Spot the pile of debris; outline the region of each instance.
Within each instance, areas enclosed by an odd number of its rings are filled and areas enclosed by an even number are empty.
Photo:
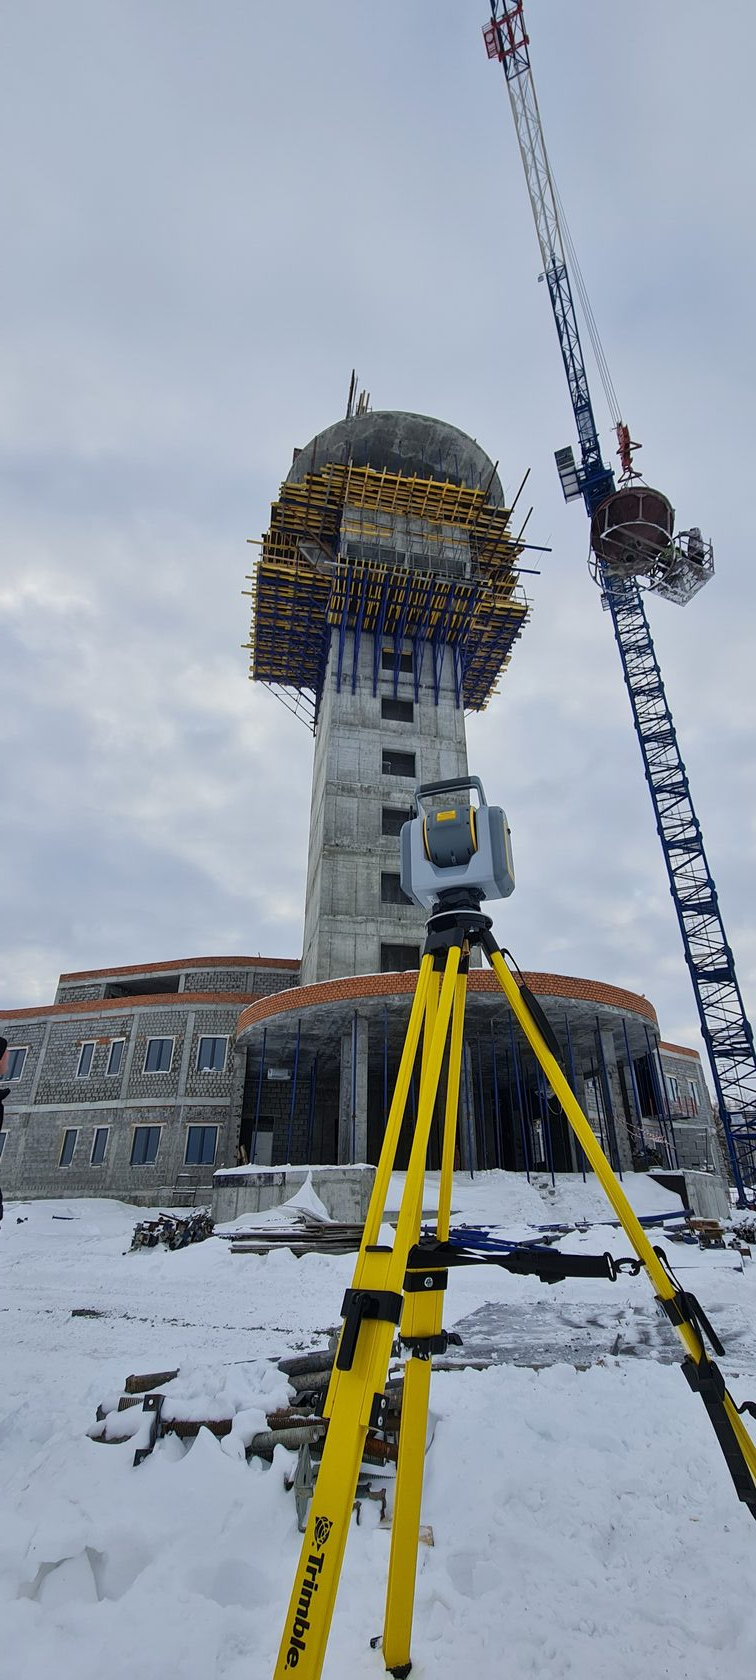
[[[326,1350],[279,1361],[278,1368],[286,1376],[292,1395],[292,1405],[266,1414],[266,1428],[255,1432],[245,1446],[247,1460],[256,1457],[271,1462],[279,1444],[298,1454],[296,1463],[286,1477],[286,1487],[294,1490],[300,1527],[303,1531],[328,1421],[322,1414],[334,1359],[337,1336],[332,1333]],[[96,1421],[87,1433],[94,1442],[117,1445],[138,1439],[133,1461],[135,1468],[151,1454],[157,1442],[170,1434],[189,1442],[204,1428],[220,1439],[232,1433],[234,1415],[197,1417],[186,1415],[195,1408],[166,1392],[179,1375],[179,1369],[127,1376],[122,1394],[97,1408]],[[358,1522],[362,1498],[378,1499],[385,1516],[385,1479],[394,1475],[397,1458],[404,1378],[397,1376],[386,1384],[379,1425],[368,1430],[357,1492],[356,1509]],[[377,1477],[384,1485],[376,1490],[371,1483]]]
[[[131,1244],[131,1250],[141,1247],[154,1247],[161,1243],[173,1251],[204,1240],[213,1234],[214,1226],[208,1210],[199,1209],[184,1217],[161,1212],[156,1219],[142,1221],[136,1224]]]

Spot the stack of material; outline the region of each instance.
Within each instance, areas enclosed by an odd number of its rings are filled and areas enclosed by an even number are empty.
[[[173,1251],[193,1243],[203,1241],[213,1234],[213,1222],[207,1210],[199,1209],[184,1218],[161,1212],[156,1219],[141,1221],[136,1225],[130,1248],[153,1247],[163,1243]]]
[[[274,1249],[287,1248],[297,1257],[313,1252],[338,1255],[358,1251],[364,1230],[362,1224],[343,1224],[323,1220],[304,1209],[292,1209],[288,1215],[286,1224],[270,1223],[246,1230],[237,1229],[229,1233],[217,1233],[230,1238],[232,1254],[267,1254]]]
[[[137,1448],[133,1462],[136,1467],[151,1453],[157,1441],[170,1434],[184,1440],[193,1440],[204,1427],[220,1440],[233,1430],[233,1416],[216,1417],[188,1415],[197,1408],[163,1392],[179,1374],[178,1370],[128,1376],[122,1394],[97,1408],[96,1422],[87,1433],[94,1442],[118,1445],[144,1435],[144,1417],[126,1416],[137,1408],[150,1416],[145,1443]],[[247,1458],[255,1456],[271,1461],[276,1445],[282,1444],[295,1452],[304,1443],[313,1444],[325,1434],[327,1424],[314,1410],[297,1403],[290,1407],[279,1409],[266,1415],[266,1428],[253,1434],[245,1443]]]

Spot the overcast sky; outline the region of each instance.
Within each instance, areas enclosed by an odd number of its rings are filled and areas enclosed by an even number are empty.
[[[531,538],[552,548],[529,587],[535,612],[494,702],[469,725],[469,761],[511,820],[519,889],[495,920],[522,967],[589,976],[643,991],[656,1005],[664,1037],[700,1046],[693,1001],[610,623],[587,571],[587,523],[582,504],[563,504],[552,453],[575,437],[502,71],[486,59],[481,36],[488,0],[290,0],[5,0],[1,98],[3,262],[0,270],[1,432],[5,468],[0,585],[0,715],[2,750],[1,1005],[49,1003],[60,971],[209,954],[300,954],[313,737],[265,690],[248,683],[246,574],[293,450],[343,413],[353,365],[378,406],[442,416],[478,438],[512,491],[530,466]],[[745,1],[647,0],[627,8],[587,0],[528,0],[532,57],[550,152],[615,382],[646,476],[715,541],[716,578],[685,610],[650,597],[647,608],[746,1000],[756,1013],[754,571],[750,491],[754,442],[753,193],[755,12]],[[607,456],[613,442],[597,376],[593,393]]]

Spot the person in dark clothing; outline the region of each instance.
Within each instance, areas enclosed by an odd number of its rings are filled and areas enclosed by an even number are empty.
[[[0,1035],[0,1079],[7,1069],[8,1057],[8,1047],[7,1040]],[[4,1102],[11,1092],[9,1088],[0,1088],[0,1130],[2,1129],[4,1118]],[[3,1207],[2,1192],[0,1189],[0,1222],[3,1216]]]

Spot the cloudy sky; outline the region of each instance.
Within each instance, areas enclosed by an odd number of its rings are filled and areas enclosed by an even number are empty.
[[[587,571],[587,524],[581,504],[563,504],[552,451],[573,440],[572,421],[502,74],[481,45],[487,0],[321,0],[320,6],[228,0],[5,0],[1,116],[3,158],[0,332],[4,474],[0,584],[0,719],[2,750],[1,1005],[49,1003],[59,971],[214,953],[298,955],[301,945],[312,738],[269,693],[248,683],[246,576],[293,449],[342,414],[353,365],[378,406],[443,416],[479,439],[512,491],[530,466],[531,539],[552,546],[530,588],[535,614],[494,703],[469,726],[470,760],[512,825],[519,889],[495,924],[521,963],[636,987],[654,1000],[666,1038],[701,1043],[611,627]],[[750,503],[754,425],[754,8],[734,0],[712,13],[708,0],[637,0],[632,10],[589,0],[528,0],[532,55],[550,151],[617,389],[646,473],[715,543],[717,577],[685,610],[651,598],[648,611],[747,1003],[756,1012],[754,574]],[[594,396],[607,453],[612,440],[596,377]]]

